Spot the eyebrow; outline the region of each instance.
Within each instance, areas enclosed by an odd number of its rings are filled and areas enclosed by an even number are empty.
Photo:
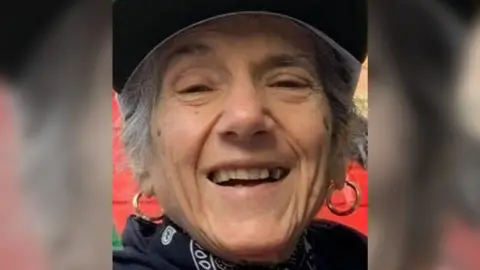
[[[253,67],[253,74],[263,74],[273,69],[291,67],[296,67],[303,68],[312,73],[312,77],[316,75],[316,66],[312,56],[308,54],[304,53],[288,54],[290,53],[283,53],[281,54],[276,54],[268,55],[258,63],[255,63]]]
[[[316,77],[317,73],[317,67],[313,57],[309,54],[301,52],[295,53],[287,53],[271,54],[262,59],[258,62],[251,64],[252,74],[260,76],[260,74],[264,74],[269,71],[274,69],[292,67],[297,67],[305,69]],[[165,62],[168,66],[185,57],[194,56],[202,56],[214,53],[214,48],[202,43],[189,43],[178,47],[168,54]]]

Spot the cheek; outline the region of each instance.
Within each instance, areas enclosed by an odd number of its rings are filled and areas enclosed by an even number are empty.
[[[299,126],[297,133],[299,140],[307,158],[311,159],[313,161],[318,161],[326,155],[325,151],[327,151],[329,147],[330,140],[329,139],[329,133],[322,123],[324,119],[314,118],[310,120],[316,124],[311,124],[313,125],[304,124],[304,126]]]
[[[296,153],[299,159],[299,165],[296,177],[298,178],[291,190],[294,190],[291,205],[294,205],[293,209],[299,213],[302,213],[303,220],[309,220],[317,213],[323,202],[329,183],[327,176],[328,159],[330,148],[330,131],[329,127],[330,120],[329,111],[320,106],[316,103],[312,102],[312,104],[305,104],[289,111],[282,109],[283,115],[279,119],[284,127],[286,133],[291,142],[291,146]]]
[[[153,161],[151,165],[151,175],[156,195],[166,214],[171,215],[175,215],[181,212],[180,216],[174,216],[178,222],[182,223],[186,216],[190,216],[195,213],[195,209],[190,208],[201,198],[195,180],[196,164],[202,136],[200,122],[192,115],[180,110],[165,110],[157,114],[152,125],[152,131],[154,152]]]
[[[193,111],[177,108],[168,108],[164,107],[165,109],[157,113],[152,124],[152,131],[154,150],[154,159],[151,170],[156,192],[166,210],[180,207],[184,212],[190,210],[184,209],[193,201],[198,200],[198,191],[195,182],[195,175],[197,162],[202,143],[203,133],[202,122]]]
[[[298,106],[297,108],[288,110],[282,109],[283,114],[278,116],[283,125],[288,137],[292,140],[293,145],[296,146],[300,158],[306,161],[316,163],[324,156],[325,151],[328,151],[330,140],[329,119],[329,115],[328,111],[323,109],[316,104],[313,104],[309,106]]]
[[[196,117],[195,113],[185,110],[172,108],[172,109],[163,111],[157,115],[155,124],[154,122],[156,139],[159,143],[156,147],[156,151],[163,152],[167,159],[167,161],[179,166],[193,166],[195,163],[203,136],[202,121]]]

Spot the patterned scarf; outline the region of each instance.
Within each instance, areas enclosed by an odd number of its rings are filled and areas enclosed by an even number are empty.
[[[234,264],[223,260],[210,253],[193,240],[181,229],[168,219],[165,218],[157,233],[161,235],[160,241],[159,248],[163,255],[174,255],[174,260],[181,259],[180,254],[187,254],[188,259],[184,257],[184,261],[191,261],[192,265],[192,270],[316,270],[314,254],[307,238],[307,232],[302,236],[293,253],[287,261],[276,265],[268,266],[262,266],[247,264]]]

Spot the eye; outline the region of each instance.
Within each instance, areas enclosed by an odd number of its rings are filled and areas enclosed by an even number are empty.
[[[213,89],[205,85],[192,85],[180,91],[179,92],[183,94],[199,93],[204,92],[212,91]]]
[[[312,86],[309,83],[296,80],[281,80],[270,84],[269,87],[291,88],[306,88]]]
[[[275,75],[267,79],[267,86],[270,87],[274,88],[293,89],[302,89],[313,88],[314,83],[312,79],[309,79],[309,77],[298,75],[286,73],[281,73],[276,75]]]

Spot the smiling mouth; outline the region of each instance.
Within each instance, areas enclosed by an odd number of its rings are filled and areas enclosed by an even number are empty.
[[[277,167],[273,168],[244,169],[219,170],[208,173],[207,178],[212,182],[218,185],[223,186],[241,187],[248,186],[253,186],[261,184],[277,182],[283,180],[290,173],[290,169],[281,167]]]

